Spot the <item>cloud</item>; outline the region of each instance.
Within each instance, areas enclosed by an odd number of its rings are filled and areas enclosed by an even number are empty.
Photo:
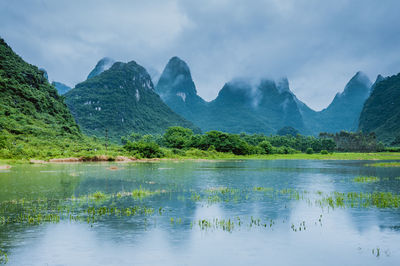
[[[26,0],[22,1],[1,1],[0,6],[0,32],[13,49],[28,61],[46,69],[52,79],[72,85],[84,79],[100,58],[108,56],[121,61],[134,60],[143,65],[161,71],[170,57],[177,55],[188,62],[199,94],[209,100],[213,99],[225,83],[237,77],[273,77],[288,76],[292,91],[313,108],[321,109],[327,106],[337,92],[342,90],[349,79],[359,70],[364,70],[373,80],[377,74],[390,75],[400,72],[400,60],[398,56],[400,37],[399,17],[400,1],[351,0],[322,1],[312,0],[266,0],[242,1],[238,0],[168,1],[108,1],[104,0],[74,1]]]

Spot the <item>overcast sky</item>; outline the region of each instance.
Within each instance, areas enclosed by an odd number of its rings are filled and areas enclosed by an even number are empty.
[[[392,75],[400,72],[400,0],[336,0],[332,1],[310,0],[251,0],[151,1],[61,0],[0,0],[0,36],[20,55],[28,62],[47,69],[50,79],[63,82],[70,86],[84,80],[99,59],[106,56],[125,62],[133,60],[146,67],[162,71],[169,58],[176,55],[185,60],[190,67],[199,95],[208,100],[214,99],[224,83],[236,77],[269,78],[288,77],[292,91],[312,108],[319,110],[327,106],[337,92],[342,91],[346,83],[357,71],[362,70],[374,81],[377,74]]]

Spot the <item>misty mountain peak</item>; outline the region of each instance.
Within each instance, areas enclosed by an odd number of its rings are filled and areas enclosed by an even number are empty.
[[[354,75],[346,85],[344,91],[340,94],[336,96],[343,97],[347,96],[350,97],[359,96],[365,99],[368,97],[372,84],[370,80],[367,75],[360,71]]]
[[[276,86],[279,92],[281,93],[286,92],[290,92],[289,83],[288,79],[285,77],[281,78],[276,81]]]
[[[182,100],[186,99],[190,95],[196,95],[197,93],[196,88],[191,76],[190,70],[188,66],[185,61],[176,56],[175,56],[170,59],[160,77],[158,81],[156,89],[160,96],[164,99],[171,97],[179,96]]]
[[[98,62],[95,67],[89,74],[87,78],[88,79],[98,75],[107,70],[115,63],[115,60],[111,58],[107,57],[105,57],[98,61]]]

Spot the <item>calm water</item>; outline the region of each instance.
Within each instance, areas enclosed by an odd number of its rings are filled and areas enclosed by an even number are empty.
[[[72,205],[75,197],[81,200],[87,195],[100,191],[107,195],[106,199],[86,203],[91,206],[122,209],[134,206],[155,211],[133,215],[104,215],[88,223],[85,219],[85,204],[79,206],[82,219],[76,221],[61,217],[60,222],[46,222],[39,224],[29,224],[25,222],[0,225],[0,249],[8,254],[8,265],[400,265],[400,208],[379,208],[372,206],[329,206],[324,199],[335,192],[363,192],[367,194],[377,191],[400,193],[400,168],[377,168],[365,166],[368,162],[358,161],[307,161],[299,160],[249,161],[165,162],[124,164],[108,163],[78,164],[16,165],[9,171],[0,171],[0,203],[23,198],[28,202],[40,198],[59,199],[58,203],[65,206]],[[357,183],[352,180],[357,176],[375,176],[381,178],[377,183]],[[158,193],[136,198],[129,194],[134,188]],[[14,210],[3,209],[3,215],[17,215]],[[227,227],[226,220],[233,225]],[[118,169],[109,169],[115,165]]]

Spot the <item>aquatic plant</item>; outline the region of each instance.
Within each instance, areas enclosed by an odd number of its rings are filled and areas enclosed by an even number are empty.
[[[8,260],[8,256],[6,252],[5,252],[0,249],[0,264],[7,264]]]
[[[102,192],[98,191],[94,193],[90,195],[89,194],[89,198],[91,198],[95,200],[102,200],[106,198],[106,195]]]
[[[381,162],[383,163],[378,163],[368,164],[365,166],[378,167],[400,167],[400,162]]]
[[[151,191],[146,189],[143,189],[140,185],[140,188],[138,189],[134,189],[131,194],[134,199],[141,199],[155,195],[160,193],[160,191],[159,190],[155,191]]]
[[[380,181],[380,178],[379,177],[369,176],[358,176],[353,179],[354,182],[361,183],[371,183]]]

